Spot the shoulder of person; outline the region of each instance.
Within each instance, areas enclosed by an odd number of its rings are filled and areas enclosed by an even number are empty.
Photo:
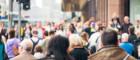
[[[16,56],[10,60],[20,60],[22,56],[21,55],[17,55],[19,56]]]
[[[120,54],[118,56],[122,55],[126,55],[125,54],[124,50],[118,47],[113,47],[109,48],[103,48],[99,50],[94,54],[93,54],[88,57],[90,60],[94,60],[99,59],[112,57],[110,58],[114,58],[118,57],[114,54],[118,53],[116,54]],[[117,57],[114,57],[112,56],[116,56]],[[112,55],[113,53],[114,55]],[[107,55],[109,56],[106,56]],[[102,57],[101,58],[101,56],[102,56]]]
[[[138,60],[132,56],[130,56],[126,59],[129,60]]]
[[[66,60],[75,60],[74,57],[73,57],[69,55],[68,56]]]

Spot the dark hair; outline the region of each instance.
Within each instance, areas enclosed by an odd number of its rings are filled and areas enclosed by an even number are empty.
[[[131,26],[129,28],[129,34],[135,35],[135,27]]]
[[[78,17],[77,22],[76,20],[77,23],[81,22],[81,17]]]
[[[70,24],[71,28],[70,26],[70,31],[71,33],[75,33],[76,31],[76,29],[73,23]]]
[[[37,46],[35,50],[35,52],[39,52],[42,53],[43,52],[43,48],[42,50],[41,46]]]
[[[106,30],[105,30],[101,36],[101,40],[103,45],[117,45],[118,40],[117,37],[117,32],[113,30],[109,29],[108,29]]]
[[[8,38],[14,38],[15,36],[15,30],[14,29],[10,29],[9,34],[7,34],[11,37]]]
[[[38,34],[38,31],[33,31],[33,34]]]
[[[112,17],[112,22],[115,20],[117,20],[117,23],[121,24],[120,21],[121,20],[117,17],[113,18]]]
[[[48,31],[45,31],[44,34],[46,36],[48,36]]]
[[[99,26],[98,31],[102,31],[106,28],[104,26]]]
[[[63,31],[64,29],[64,28],[63,24],[60,24],[59,27],[59,29]]]
[[[32,47],[28,47],[25,49],[27,52],[31,52],[32,51]]]
[[[67,60],[68,55],[67,50],[69,46],[69,42],[68,38],[58,35],[53,37],[52,37],[49,42],[48,48],[48,52],[47,56],[49,57],[49,56],[53,55],[56,57],[53,59],[58,60]]]
[[[54,35],[56,31],[54,30],[52,30],[48,32],[48,35]]]

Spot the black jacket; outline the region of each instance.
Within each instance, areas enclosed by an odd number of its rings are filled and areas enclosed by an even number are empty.
[[[128,24],[122,24],[122,25],[121,29],[123,33],[128,33],[128,28],[133,25],[130,23]]]
[[[88,60],[88,55],[89,55],[88,51],[84,48],[75,48],[70,54],[71,56],[75,58],[75,60]]]

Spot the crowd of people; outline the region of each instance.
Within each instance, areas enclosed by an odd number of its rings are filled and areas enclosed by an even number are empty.
[[[98,20],[94,20],[94,18],[93,17],[88,20],[84,22],[80,19],[76,19],[76,18],[69,22],[67,21],[62,21],[58,23],[48,22],[44,25],[43,26],[41,22],[37,22],[36,25],[30,24],[32,23],[27,23],[25,27],[22,28],[20,32],[21,36],[20,40],[17,35],[18,35],[16,24],[14,28],[6,29],[5,30],[4,25],[1,21],[0,26],[0,60],[98,60],[136,60],[140,58],[140,19],[139,21],[138,19],[136,24],[132,24],[128,16],[125,16],[123,20],[117,17],[112,18],[108,24],[106,24],[103,22]]]

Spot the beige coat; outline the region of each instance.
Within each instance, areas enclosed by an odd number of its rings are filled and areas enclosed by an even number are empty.
[[[30,54],[26,52],[23,52],[23,53],[17,56],[10,60],[36,60],[33,55]]]
[[[107,47],[109,48],[104,48],[98,51],[96,51],[98,52],[94,54],[90,56],[89,55],[89,60],[136,60],[136,59],[126,53],[125,52],[124,50],[118,47]]]

